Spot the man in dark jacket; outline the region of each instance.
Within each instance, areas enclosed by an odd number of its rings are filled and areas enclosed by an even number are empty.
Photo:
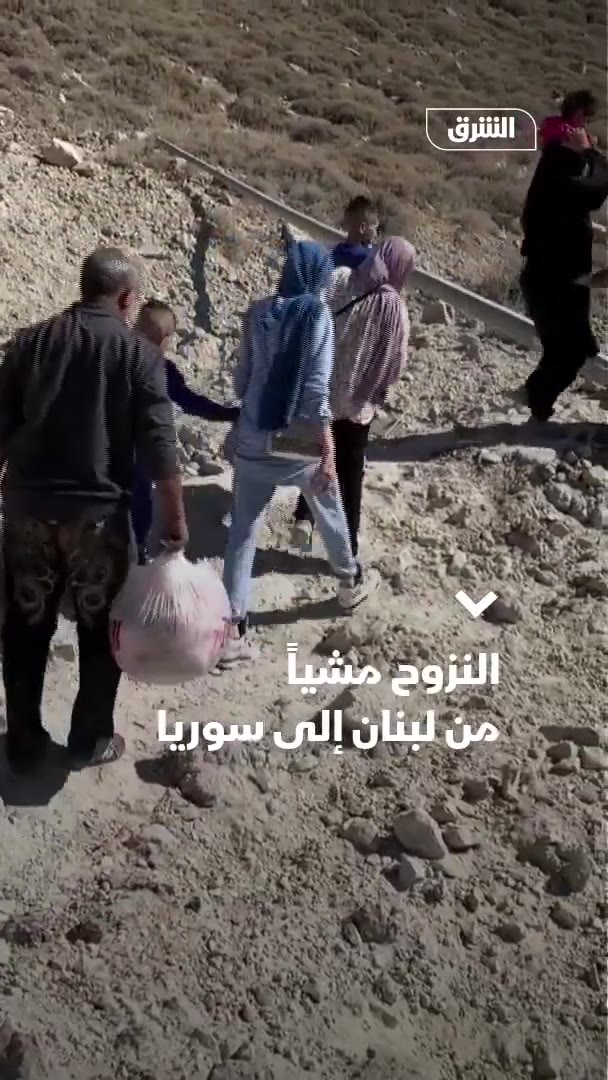
[[[48,320],[19,332],[8,347],[0,371],[0,460],[7,465],[3,485],[6,606],[3,634],[3,672],[6,700],[8,762],[15,771],[27,771],[43,759],[50,739],[42,724],[41,704],[45,671],[61,598],[67,586],[75,608],[79,646],[79,688],[72,714],[67,750],[76,764],[99,765],[119,758],[125,743],[114,731],[114,707],[121,674],[110,650],[109,617],[111,604],[123,584],[130,560],[131,538],[129,511],[136,450],[157,486],[166,546],[179,550],[187,540],[173,416],[161,357],[128,327],[139,299],[138,275],[132,263],[117,249],[99,249],[84,261],[81,277],[81,302]]]
[[[579,127],[562,142],[550,142],[542,153],[528,192],[522,216],[523,240],[521,252],[526,261],[521,277],[521,286],[530,316],[534,322],[543,349],[541,361],[526,383],[527,400],[533,417],[541,422],[549,419],[560,394],[572,384],[587,360],[597,355],[599,350],[591,328],[589,280],[592,272],[592,227],[590,213],[600,208],[608,195],[608,162],[593,145],[584,127]],[[593,99],[588,93],[569,95],[564,104],[567,113],[580,117],[582,108],[588,121],[593,113]]]

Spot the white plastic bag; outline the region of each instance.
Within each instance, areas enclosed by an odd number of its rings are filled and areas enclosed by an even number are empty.
[[[229,630],[230,620],[230,604],[220,578],[208,562],[191,563],[181,554],[164,553],[145,566],[132,566],[122,590],[114,602],[111,614],[111,641],[113,654],[121,670],[135,680],[150,685],[177,685],[203,676],[216,666],[222,654]]]

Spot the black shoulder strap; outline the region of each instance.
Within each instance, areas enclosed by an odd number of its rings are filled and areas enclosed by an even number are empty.
[[[347,304],[334,313],[334,318],[345,313],[374,293],[378,291],[381,287],[380,284],[367,292],[357,297],[356,297]]]

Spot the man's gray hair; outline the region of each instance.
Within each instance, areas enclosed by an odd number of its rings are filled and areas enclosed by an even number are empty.
[[[85,258],[82,266],[80,283],[82,300],[86,302],[101,299],[115,299],[126,292],[134,290],[137,286],[139,278],[138,271],[134,263],[120,248],[99,248]]]

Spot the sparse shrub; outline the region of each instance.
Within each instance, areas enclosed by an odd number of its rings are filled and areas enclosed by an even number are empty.
[[[219,247],[226,258],[235,265],[241,265],[249,255],[252,245],[238,224],[234,214],[229,208],[217,207],[208,217],[211,238]]]
[[[382,128],[375,133],[372,139],[374,145],[388,148],[399,153],[407,154],[423,150],[429,145],[426,136],[425,129],[418,124],[405,124],[401,123],[387,128]]]
[[[502,12],[515,18],[527,17],[529,13],[529,7],[525,0],[490,0],[490,6],[496,8]]]
[[[366,134],[372,134],[382,123],[382,112],[375,107],[362,104],[351,96],[335,97],[320,102],[313,96],[309,96],[305,99],[299,99],[291,102],[295,111],[311,116],[318,116],[337,127],[356,127]]]
[[[336,139],[335,129],[328,121],[312,118],[297,118],[292,121],[290,125],[289,130],[291,137],[294,141],[310,144],[310,145],[335,143]]]
[[[503,246],[497,254],[494,264],[485,269],[482,276],[475,281],[475,288],[482,295],[496,302],[515,309],[521,313],[525,313],[525,307],[519,281],[521,270],[521,259],[517,246]]]
[[[264,93],[248,91],[238,97],[228,108],[228,115],[231,120],[241,126],[263,131],[282,130],[288,125],[289,118],[276,100]]]
[[[487,211],[476,207],[466,207],[449,216],[453,222],[463,229],[479,237],[493,235],[497,234],[498,230],[496,223]]]
[[[303,182],[294,184],[290,190],[290,201],[299,209],[305,212],[312,213],[314,217],[316,213],[322,213],[326,201],[323,189],[316,184]]]

